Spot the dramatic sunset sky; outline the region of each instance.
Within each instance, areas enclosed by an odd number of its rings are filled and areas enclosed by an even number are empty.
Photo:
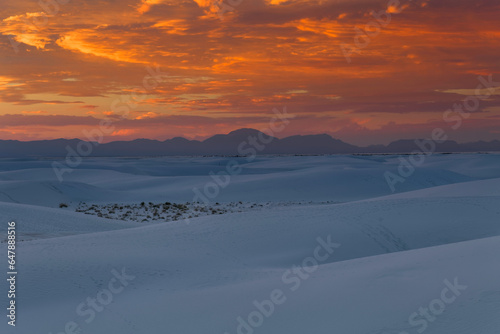
[[[264,129],[273,115],[272,109],[287,107],[288,112],[297,116],[278,137],[296,134],[326,133],[353,144],[387,143],[395,139],[428,137],[434,128],[443,127],[452,139],[463,141],[500,139],[500,89],[482,104],[456,131],[443,121],[443,113],[474,92],[479,83],[478,76],[493,75],[494,81],[500,82],[500,0],[424,0],[402,1],[399,8],[388,5],[388,0],[223,0],[227,4],[233,4],[234,10],[219,16],[217,2],[206,0],[63,0],[55,8],[54,1],[19,0],[13,1],[1,0],[0,14],[0,139],[32,140],[62,138],[83,138],[82,131],[97,127],[100,119],[108,117],[114,120],[115,130],[105,141],[150,138],[163,140],[177,136],[199,139],[245,127]],[[354,45],[355,27],[364,28],[366,24],[374,21],[371,11],[391,13],[391,21],[358,52],[352,53],[350,64],[344,56],[340,44]],[[148,75],[147,66],[168,74],[163,81],[137,102],[125,119],[119,113],[117,99],[128,101],[131,93],[144,91],[143,80]]]

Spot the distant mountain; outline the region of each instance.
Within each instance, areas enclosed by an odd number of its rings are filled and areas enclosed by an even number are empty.
[[[500,151],[500,141],[496,140],[488,142],[482,141],[466,143],[459,143],[449,140],[439,144],[434,142],[435,147],[434,152],[448,153],[485,152],[491,152]],[[386,146],[382,145],[375,145],[364,148],[360,148],[368,153],[411,153],[417,151],[430,151],[434,146],[431,144],[422,144],[420,148],[417,142],[423,143],[426,140],[420,139],[413,140],[400,140],[392,142]]]
[[[202,142],[203,150],[203,154],[238,154],[238,148],[241,144],[242,149],[245,149],[244,144],[249,142],[250,138],[255,138],[258,143],[262,143],[262,137],[265,142],[271,142],[268,144],[264,145],[267,150],[275,143],[279,141],[279,138],[271,137],[257,130],[245,128],[229,132],[231,133],[225,135],[221,134],[215,135]]]
[[[346,143],[340,140],[332,138],[331,136],[324,134],[318,135],[298,135],[285,138],[282,139],[277,142],[275,150],[279,153],[284,154],[324,154],[347,153],[352,153],[359,152],[361,148]]]
[[[78,139],[62,139],[24,142],[11,140],[0,140],[0,157],[6,158],[13,157],[62,157],[80,151],[82,156],[163,156],[186,155],[246,155],[255,153],[260,154],[341,154],[364,153],[411,153],[420,149],[415,140],[399,140],[386,145],[373,145],[366,147],[360,147],[343,142],[326,134],[310,135],[297,135],[279,139],[275,137],[271,137],[257,130],[245,128],[225,134],[215,135],[203,141],[191,140],[179,137],[163,141],[144,139],[138,139],[130,141],[117,141],[103,144],[84,142]],[[466,143],[458,143],[454,141],[448,141],[436,145],[436,152],[455,152],[500,151],[500,141],[494,140],[489,142],[481,141]],[[87,154],[87,150],[91,147],[91,154]]]

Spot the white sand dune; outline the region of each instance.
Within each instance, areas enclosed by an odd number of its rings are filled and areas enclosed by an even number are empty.
[[[227,202],[235,200],[250,201],[289,201],[300,200],[317,201],[328,200],[344,202],[393,194],[384,177],[384,171],[397,172],[399,160],[392,156],[349,156],[293,157],[263,157],[250,162],[243,158],[169,158],[147,159],[88,159],[72,172],[64,174],[64,182],[60,183],[51,167],[51,161],[19,162],[21,170],[15,168],[17,162],[8,160],[0,165],[0,201],[57,207],[62,202],[90,201],[94,202],[173,201],[185,202],[194,200],[194,186],[202,191],[205,185],[213,180],[208,173],[222,173],[230,161],[234,161],[242,167],[242,173],[232,176],[230,184],[219,192],[216,201]],[[495,178],[500,178],[500,170],[494,167],[500,163],[500,155],[467,155],[463,154],[448,160],[445,154],[428,157],[425,164],[403,183],[397,184],[396,193],[462,182]],[[477,161],[471,167],[471,160]]]
[[[292,199],[343,200],[347,203],[327,205],[300,205],[249,212],[203,217],[171,223],[140,225],[82,215],[65,210],[41,207],[52,203],[40,200],[36,206],[0,202],[1,220],[17,219],[20,232],[46,234],[45,238],[18,243],[19,272],[18,327],[0,325],[2,333],[63,333],[67,323],[75,322],[84,334],[125,333],[143,334],[166,333],[230,333],[296,334],[311,333],[381,334],[420,333],[497,334],[500,327],[500,291],[498,257],[500,249],[500,176],[493,172],[498,156],[470,155],[466,160],[459,156],[438,156],[405,183],[412,191],[386,196],[380,184],[389,161],[384,157],[307,157],[267,158],[254,162],[220,197],[246,201],[252,192],[261,193],[264,198]],[[151,198],[168,199],[175,191],[170,188],[162,198],[159,190],[170,181],[176,191],[207,178],[200,175],[153,175],[154,160],[138,161],[135,175],[115,170],[102,171],[95,159],[91,170],[77,169],[69,181],[90,187],[89,195],[95,188],[118,193],[112,201],[140,200],[152,190]],[[96,298],[115,276],[111,270],[123,270],[132,277],[122,291],[112,295],[112,301],[88,323],[90,308],[84,305],[76,311],[88,297]],[[272,315],[259,317],[253,303],[271,299],[272,292],[282,302],[274,305]],[[38,186],[43,181],[29,180],[29,170],[2,172],[2,176]],[[37,202],[27,188],[10,193],[20,202]],[[63,194],[57,200],[79,201],[82,192],[61,187]],[[484,167],[483,173],[467,171],[471,158],[478,158]],[[294,187],[307,181],[316,183],[303,191],[293,192]],[[430,306],[440,312],[426,317],[417,313]],[[104,193],[97,201],[109,201],[111,194]],[[103,159],[102,165],[111,166],[116,161]],[[447,284],[461,287],[454,293]],[[6,291],[6,282],[1,282],[0,289]],[[46,172],[37,165],[37,174]],[[444,184],[430,188],[429,183]],[[316,256],[318,267],[310,260]],[[161,159],[158,165],[169,164]]]

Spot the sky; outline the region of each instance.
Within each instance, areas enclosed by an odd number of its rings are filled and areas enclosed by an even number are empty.
[[[288,0],[40,0],[0,1],[0,140],[40,140],[60,138],[85,138],[84,134],[99,128],[100,121],[105,119],[113,124],[113,131],[106,133],[105,141],[145,138],[163,140],[179,136],[191,139],[201,139],[242,128],[268,129],[275,110],[285,110],[295,117],[275,137],[324,133],[356,145],[385,144],[395,140],[430,137],[434,129],[442,128],[449,138],[460,142],[500,139],[500,89],[481,90],[481,99],[473,98],[481,79],[500,83],[500,2],[496,0]],[[473,100],[470,114],[458,113],[457,107]],[[460,124],[448,120],[458,116],[464,117]]]

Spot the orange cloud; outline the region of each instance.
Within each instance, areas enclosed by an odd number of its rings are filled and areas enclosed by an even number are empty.
[[[46,22],[48,19],[47,13],[39,12],[29,13],[21,15],[16,15],[5,18],[0,23],[0,33],[7,35],[13,35],[15,40],[17,42],[36,47],[38,49],[44,49],[45,47],[50,41],[48,34],[48,30],[46,27]]]
[[[140,4],[137,9],[139,13],[143,14],[149,11],[152,6],[160,4],[165,1],[161,0],[142,0]]]
[[[95,41],[100,39],[94,30],[87,29],[85,30],[77,30],[69,33],[57,40],[57,44],[62,48],[66,49],[109,59],[115,61],[121,62],[136,63],[141,64],[139,63],[147,64],[148,62],[139,60],[134,53],[129,50],[122,50],[115,47],[114,43],[110,44],[103,44]]]
[[[318,34],[323,34],[329,37],[334,37],[332,38],[338,37],[341,33],[345,31],[345,27],[337,22],[328,20],[323,20],[319,21],[310,19],[300,19],[302,20],[290,23],[298,29],[304,31],[309,31]]]
[[[110,134],[110,136],[114,137],[119,136],[129,136],[134,134],[135,132],[134,130],[130,129],[120,129],[122,130],[115,131]]]
[[[74,125],[74,118],[53,118],[49,115],[105,117],[102,111],[110,111],[114,102],[134,93],[142,97],[134,106],[117,105],[129,109],[130,118],[116,130],[134,129],[134,133],[123,134],[123,138],[162,136],[167,125],[165,117],[174,115],[196,117],[187,119],[169,118],[168,128],[171,134],[202,136],[216,132],[266,123],[261,117],[276,106],[285,105],[299,116],[301,126],[289,127],[296,132],[325,132],[329,126],[347,139],[382,128],[395,135],[400,124],[429,124],[466,92],[476,87],[478,75],[500,74],[499,54],[500,6],[497,1],[484,0],[479,7],[467,1],[420,1],[404,8],[404,14],[396,15],[402,9],[373,0],[332,0],[244,1],[234,8],[228,20],[220,20],[217,14],[217,2],[209,0],[125,0],[118,2],[87,1],[85,6],[75,2],[65,4],[56,15],[48,16],[45,24],[31,24],[45,22],[44,14],[36,12],[22,0],[0,10],[4,19],[0,21],[0,56],[4,62],[0,70],[0,114],[16,115],[22,118],[3,118],[2,122],[17,122],[3,132],[16,132],[16,138],[27,135],[26,128],[36,132],[36,136],[70,135],[84,127],[88,119]],[[347,63],[339,45],[361,43],[357,31],[373,20],[372,11],[393,13],[391,23],[369,37],[368,45],[352,55],[352,64]],[[475,116],[482,121],[500,111],[494,108],[500,97],[493,95]],[[158,65],[168,76],[153,86],[145,89],[151,75],[146,66],[154,69]],[[32,117],[46,116],[40,125],[31,125]],[[18,53],[13,51],[11,42],[20,43]],[[48,114],[38,114],[39,103]],[[397,118],[393,126],[391,118]]]

